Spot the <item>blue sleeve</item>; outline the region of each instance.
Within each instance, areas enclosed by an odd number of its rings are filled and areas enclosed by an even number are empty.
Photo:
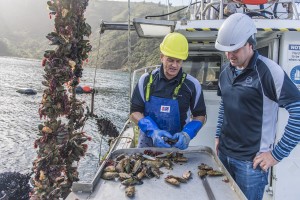
[[[222,99],[220,103],[219,110],[217,124],[216,133],[215,137],[218,138],[220,137],[221,133],[221,128],[223,123],[224,111],[223,101]]]
[[[282,137],[275,147],[272,152],[273,157],[278,161],[280,161],[285,157],[287,157],[290,153],[300,141],[300,101],[298,101],[284,106],[285,108],[289,113],[289,117],[287,125],[286,125],[284,133]]]
[[[278,103],[280,107],[284,107],[284,105],[287,105],[297,101],[300,101],[300,93],[298,89],[294,83],[291,80],[285,72],[284,74],[284,80],[283,82],[281,91]]]

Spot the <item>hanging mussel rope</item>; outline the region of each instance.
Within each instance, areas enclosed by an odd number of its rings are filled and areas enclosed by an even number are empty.
[[[45,51],[43,63],[45,74],[43,75],[45,79],[42,83],[45,87],[39,111],[40,116],[44,121],[39,126],[39,138],[34,142],[37,149],[37,157],[33,163],[33,171],[36,175],[33,177],[34,191],[30,199],[54,199],[65,198],[70,191],[71,186],[74,181],[78,181],[77,163],[87,150],[87,144],[83,143],[90,139],[81,129],[86,119],[83,107],[84,102],[80,101],[76,98],[75,87],[79,84],[79,79],[82,75],[82,66],[92,48],[89,42],[86,38],[91,34],[91,27],[85,22],[84,13],[88,4],[88,0],[52,0],[47,2],[50,12],[50,18],[55,16],[55,28],[53,32],[49,33],[46,37],[50,40],[50,44],[58,47],[54,50],[49,50]]]

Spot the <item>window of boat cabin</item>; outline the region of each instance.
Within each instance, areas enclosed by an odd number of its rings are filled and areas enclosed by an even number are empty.
[[[189,74],[198,79],[201,84],[203,89],[206,90],[216,90],[218,87],[218,79],[220,71],[221,63],[221,56],[219,55],[197,55],[193,56],[189,56],[188,59],[183,62],[183,71],[184,71]]]
[[[265,37],[262,41],[258,40],[257,44],[256,49],[260,55],[264,56],[272,60],[277,63],[279,63],[279,55],[280,47],[279,49],[280,43],[280,38],[275,38],[265,39]]]
[[[270,57],[268,56],[269,54],[269,47],[268,46],[264,46],[266,47],[258,48],[257,50],[260,55],[267,57]]]

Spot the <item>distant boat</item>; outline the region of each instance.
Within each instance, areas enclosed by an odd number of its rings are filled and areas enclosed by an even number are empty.
[[[17,92],[22,94],[33,95],[37,94],[37,91],[31,88],[21,88],[16,91]]]

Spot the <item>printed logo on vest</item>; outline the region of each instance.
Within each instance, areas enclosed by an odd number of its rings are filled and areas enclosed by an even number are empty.
[[[160,109],[160,112],[170,113],[170,106],[164,106],[162,105]]]
[[[251,84],[253,80],[252,77],[248,76],[246,79],[246,84]]]
[[[253,79],[251,76],[248,76],[245,81],[242,85],[246,87],[252,87]]]

